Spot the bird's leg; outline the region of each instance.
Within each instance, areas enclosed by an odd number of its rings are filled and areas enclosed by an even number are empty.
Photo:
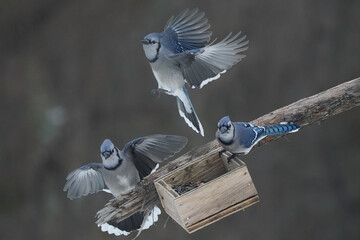
[[[227,151],[224,149],[218,152],[218,153],[221,158],[221,155],[225,152]]]
[[[232,153],[232,155],[228,157],[227,162],[228,160],[228,164],[230,164],[231,160],[235,157],[236,157],[237,154]]]
[[[164,94],[168,92],[169,91],[159,88],[157,89],[153,89],[151,90],[151,94],[156,97],[160,97],[160,96],[163,92]]]

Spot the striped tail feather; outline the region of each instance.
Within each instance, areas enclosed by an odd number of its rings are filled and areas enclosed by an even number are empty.
[[[156,205],[152,210],[143,212],[138,212],[120,222],[116,222],[115,220],[111,220],[108,222],[104,224],[99,225],[99,226],[103,232],[108,232],[109,234],[113,234],[117,236],[123,235],[126,236],[130,234],[130,233],[134,231],[138,231],[138,235],[142,232],[140,231],[147,229],[156,222],[158,221],[158,215],[162,214],[161,213],[161,211]]]
[[[144,220],[144,216],[142,212],[138,212],[120,222],[116,222],[115,220],[110,220],[110,221],[106,223],[101,225],[101,230],[104,232],[108,232],[109,234],[113,234],[117,236],[123,235],[126,236],[132,232],[133,231],[140,229],[142,224]]]
[[[180,116],[184,118],[185,121],[188,125],[190,127],[196,132],[202,134],[200,135],[204,136],[204,131],[200,121],[190,100],[189,96],[185,87],[183,87],[184,95],[185,93],[187,103],[190,109],[191,110],[187,110],[185,106],[183,101],[178,97],[177,98],[177,104]]]
[[[281,123],[268,126],[265,126],[265,135],[273,135],[289,133],[297,132],[300,128],[299,126],[293,123],[283,122]]]

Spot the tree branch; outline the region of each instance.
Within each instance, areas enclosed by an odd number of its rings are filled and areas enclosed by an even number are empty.
[[[327,119],[328,118],[351,109],[360,105],[360,78],[357,78],[307,98],[302,99],[296,102],[253,120],[251,123],[258,125],[267,125],[285,121],[290,121],[296,123],[302,128],[307,126]],[[113,219],[120,221],[139,211],[143,211],[160,202],[153,182],[158,178],[200,156],[207,155],[218,154],[222,149],[215,139],[205,145],[195,148],[182,156],[170,162],[159,169],[153,174],[144,179],[133,191],[128,194],[115,198],[109,201],[104,208],[100,210],[97,214],[98,219],[96,224],[101,224]],[[257,145],[260,146],[284,136],[285,135],[277,135],[275,136],[268,136]]]

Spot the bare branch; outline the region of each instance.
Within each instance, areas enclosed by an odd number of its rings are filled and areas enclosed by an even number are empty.
[[[294,122],[303,128],[314,123],[322,121],[328,118],[351,109],[360,105],[360,78],[357,78],[307,98],[302,99],[296,102],[253,120],[251,123],[258,125],[266,125],[286,121]],[[102,209],[97,214],[97,224],[101,224],[113,219],[120,221],[130,216],[136,212],[145,210],[160,202],[154,184],[154,180],[200,156],[216,154],[222,149],[215,139],[205,145],[195,148],[189,152],[165,165],[159,169],[153,174],[144,179],[133,191],[126,195],[113,199]],[[277,139],[285,135],[268,136],[257,145],[259,146]]]

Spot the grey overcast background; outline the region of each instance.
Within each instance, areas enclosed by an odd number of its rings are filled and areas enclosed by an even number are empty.
[[[0,139],[0,239],[132,239],[102,233],[95,223],[95,214],[111,197],[104,192],[70,202],[62,190],[68,172],[87,163],[100,161],[99,146],[106,137],[120,147],[133,138],[155,133],[180,134],[189,138],[189,145],[180,155],[193,148],[214,139],[217,121],[226,114],[236,121],[249,121],[278,108],[360,76],[360,1],[309,0],[279,1],[255,1],[251,0],[231,1],[187,1],[53,0],[1,0],[0,5]],[[172,220],[163,228],[167,215],[163,213],[157,226],[143,232],[139,239],[326,239],[360,239],[360,109],[354,109],[319,124],[315,124],[287,137],[257,149],[244,157],[257,188],[261,202],[190,235]],[[147,33],[161,31],[168,18],[184,9],[195,7],[204,11],[212,27],[213,37],[223,38],[228,32],[242,31],[250,41],[247,57],[219,79],[200,90],[190,90],[191,98],[205,130],[204,138],[190,129],[178,114],[175,99],[169,96],[154,97],[149,93],[157,84],[144,55],[140,41]]]

